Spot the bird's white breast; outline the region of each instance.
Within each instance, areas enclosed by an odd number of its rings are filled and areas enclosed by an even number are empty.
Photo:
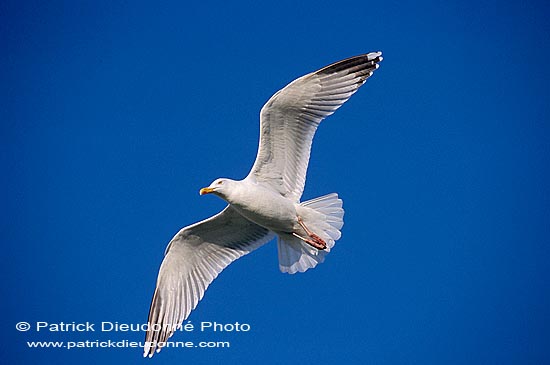
[[[227,200],[238,212],[251,221],[274,232],[292,232],[296,223],[296,205],[292,200],[288,199],[273,191],[260,185],[248,183],[244,182]]]

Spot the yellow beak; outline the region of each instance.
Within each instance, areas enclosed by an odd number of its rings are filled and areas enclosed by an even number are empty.
[[[213,192],[214,190],[214,189],[209,187],[205,187],[205,188],[200,189],[199,194],[202,195],[208,194]]]

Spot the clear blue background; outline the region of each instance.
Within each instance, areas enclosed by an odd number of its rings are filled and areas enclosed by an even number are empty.
[[[470,364],[541,364],[550,362],[550,302],[549,277],[550,207],[549,6],[543,1],[314,1],[163,3],[76,1],[3,1],[0,6],[2,216],[0,222],[2,246],[1,357],[4,363],[32,364],[253,363]],[[18,321],[145,323],[165,245],[179,228],[217,213],[225,204],[214,197],[199,197],[198,190],[219,176],[242,178],[247,174],[256,153],[259,109],[273,93],[297,77],[348,56],[380,50],[385,54],[380,69],[350,101],[322,124],[314,142],[304,200],[335,191],[343,197],[346,211],[343,236],[324,264],[304,274],[288,275],[278,272],[276,246],[272,243],[234,263],[213,283],[190,318],[191,322],[250,323],[250,333],[177,333],[175,341],[232,341],[229,349],[167,349],[150,360],[141,359],[141,349],[44,350],[26,348],[27,340],[143,340],[143,333],[19,333],[14,328]]]

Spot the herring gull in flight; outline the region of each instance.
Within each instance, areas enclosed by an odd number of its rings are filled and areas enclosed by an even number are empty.
[[[369,78],[382,60],[381,52],[373,52],[339,61],[295,80],[273,95],[261,109],[259,148],[255,162],[247,177],[238,181],[225,178],[218,178],[207,187],[200,189],[200,194],[213,194],[225,200],[229,205],[213,217],[181,229],[169,243],[159,273],[149,313],[144,356],[151,356],[160,350],[168,339],[197,305],[209,285],[226,266],[277,237],[279,265],[281,271],[291,274],[305,271],[321,263],[340,237],[344,212],[341,201],[335,193],[300,202],[304,187],[311,146],[316,129],[324,118],[330,115],[352,96]]]

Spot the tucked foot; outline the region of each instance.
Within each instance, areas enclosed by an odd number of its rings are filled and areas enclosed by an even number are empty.
[[[321,237],[314,233],[310,230],[307,227],[300,216],[297,217],[299,225],[304,229],[304,230],[309,237],[310,238],[306,238],[294,233],[292,234],[296,237],[299,238],[313,247],[319,250],[325,250],[327,247],[326,243]]]
[[[303,237],[295,233],[292,235],[302,240],[311,246],[319,250],[323,250],[327,248],[325,241],[320,238],[319,236],[315,235],[315,239],[311,239]]]

